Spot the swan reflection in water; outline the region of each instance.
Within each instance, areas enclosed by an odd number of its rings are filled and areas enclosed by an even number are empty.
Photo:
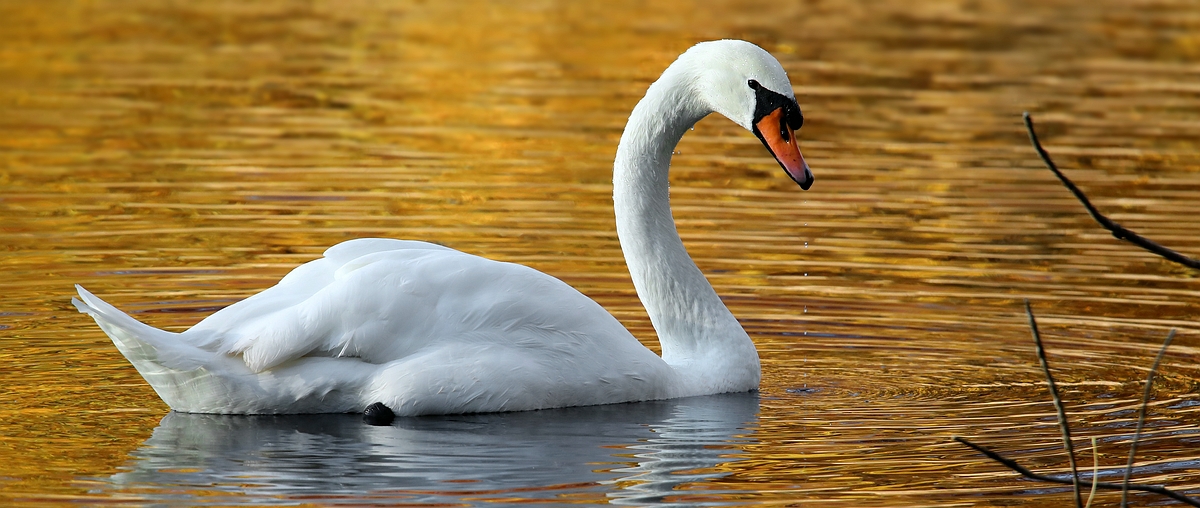
[[[714,466],[737,461],[757,419],[758,393],[742,393],[657,401],[524,412],[399,418],[390,427],[365,426],[360,415],[233,416],[169,413],[121,472],[104,481],[104,489],[152,501],[219,503],[294,504],[298,502],[373,504],[521,504],[531,501],[605,499],[614,504],[711,504],[722,492],[705,489],[692,499],[681,486],[726,476]]]

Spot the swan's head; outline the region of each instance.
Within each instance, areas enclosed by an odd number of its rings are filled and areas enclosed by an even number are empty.
[[[803,117],[786,73],[778,61],[763,49],[749,42],[734,40],[720,40],[697,44],[680,57],[679,63],[686,62],[694,74],[694,89],[700,101],[711,110],[721,114],[755,134],[793,180],[806,190],[813,184],[814,177],[799,149],[795,133],[803,125]]]

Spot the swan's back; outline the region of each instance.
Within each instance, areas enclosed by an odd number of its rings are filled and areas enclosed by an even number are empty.
[[[300,266],[273,287],[212,315],[182,334],[186,341],[226,353],[241,354],[249,368],[258,372],[305,355],[355,357],[377,365],[397,360],[426,348],[479,342],[531,349],[549,349],[579,353],[624,345],[641,347],[616,319],[592,300],[555,278],[522,265],[495,261],[423,242],[360,238],[334,246],[322,258]]]

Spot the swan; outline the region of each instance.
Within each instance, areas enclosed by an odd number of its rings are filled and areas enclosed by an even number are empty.
[[[669,206],[668,167],[676,145],[687,130],[708,114],[718,112],[757,136],[791,178],[807,191],[814,179],[798,147],[794,131],[802,126],[801,112],[784,69],[769,53],[748,41],[722,40],[699,43],[679,56],[648,89],[631,114],[616,151],[613,181],[616,228],[632,279],[660,340],[662,357],[646,348],[599,304],[558,279],[525,266],[491,260],[426,242],[371,238],[349,240],[327,249],[322,257],[297,267],[272,287],[210,315],[186,331],[177,334],[143,324],[77,285],[76,309],[91,316],[172,411],[188,413],[254,414],[367,412],[388,422],[395,416],[513,411],[651,400],[756,390],[761,378],[758,354],[751,340],[689,256],[677,232]]]

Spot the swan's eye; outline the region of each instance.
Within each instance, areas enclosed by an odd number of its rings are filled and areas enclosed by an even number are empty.
[[[748,81],[748,85],[751,89],[756,90],[758,90],[760,86],[758,82],[756,80],[752,79]]]

